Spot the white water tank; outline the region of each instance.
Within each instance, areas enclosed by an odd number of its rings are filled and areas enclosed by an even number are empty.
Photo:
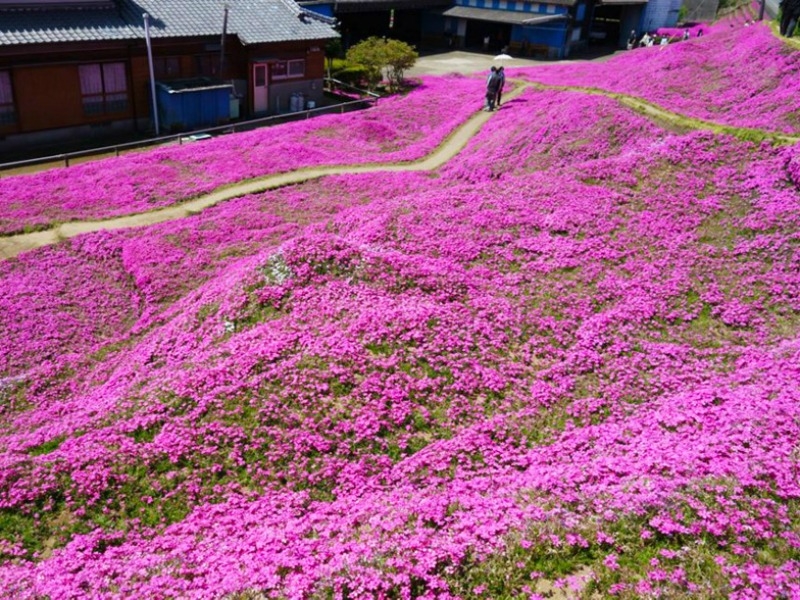
[[[291,93],[290,102],[290,112],[297,112],[303,110],[304,105],[305,101],[303,94],[299,92]]]

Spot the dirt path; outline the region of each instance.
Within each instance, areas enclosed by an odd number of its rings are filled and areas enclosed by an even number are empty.
[[[380,171],[430,171],[438,168],[456,156],[491,117],[492,113],[480,111],[444,140],[441,145],[424,159],[410,163],[348,165],[310,168],[272,175],[224,187],[211,193],[177,205],[142,213],[102,220],[68,222],[44,231],[0,237],[0,260],[12,258],[23,252],[64,240],[85,233],[143,226],[188,217],[216,204],[239,197],[300,183],[329,175],[366,173]],[[752,140],[770,140],[776,143],[788,144],[800,141],[800,137],[722,125],[673,113],[639,98],[593,88],[547,85],[517,81],[514,88],[505,95],[506,101],[518,96],[529,88],[547,90],[556,89],[603,95],[613,98],[622,104],[653,119],[671,124],[678,128],[707,130],[717,133],[725,133]]]
[[[493,113],[480,111],[449,136],[430,154],[422,160],[407,163],[350,165],[310,168],[272,175],[224,187],[211,193],[177,205],[142,213],[101,220],[67,222],[51,229],[37,232],[0,237],[0,260],[11,258],[21,253],[38,247],[52,244],[84,233],[143,226],[188,217],[216,204],[239,197],[299,183],[330,175],[366,173],[380,171],[429,171],[438,168],[456,156],[491,117]],[[508,101],[521,94],[527,86],[519,85],[504,95]]]

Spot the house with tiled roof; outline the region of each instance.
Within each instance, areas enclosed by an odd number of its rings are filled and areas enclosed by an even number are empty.
[[[301,6],[330,17],[334,17],[338,22],[343,44],[346,48],[370,36],[384,37],[402,40],[416,46],[434,46],[443,40],[444,28],[444,19],[441,13],[453,4],[453,0],[297,0]]]
[[[153,80],[172,93],[190,94],[223,86],[232,100],[224,112],[211,113],[209,126],[232,119],[287,112],[291,99],[301,95],[309,102],[321,101],[325,42],[338,36],[332,20],[302,8],[291,0],[0,0],[0,150],[80,136],[102,138],[105,134],[152,130],[158,114],[152,111]],[[182,126],[173,121],[173,128]]]
[[[496,53],[506,50],[518,56],[535,56],[547,58],[565,58],[574,47],[585,45],[589,38],[589,23],[596,0],[298,0],[300,5],[335,18],[339,21],[343,44],[347,47],[371,35],[396,38],[426,47],[443,47],[455,49],[483,50]]]
[[[443,13],[448,18],[447,27],[449,34],[468,47],[480,46],[494,52],[509,52],[518,56],[533,56],[545,58],[566,58],[573,46],[586,40],[581,34],[589,17],[587,9],[588,0],[540,0],[536,2],[501,0],[456,0],[456,5]]]
[[[567,58],[591,45],[600,45],[623,49],[631,29],[640,32],[675,25],[682,0],[297,0],[300,5],[338,20],[345,48],[369,36],[387,36],[425,47],[479,50],[496,53],[506,50],[514,56],[549,58]]]

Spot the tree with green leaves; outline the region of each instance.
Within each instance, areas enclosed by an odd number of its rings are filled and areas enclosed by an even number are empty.
[[[364,68],[367,74],[367,82],[370,90],[374,89],[383,78],[385,69],[390,89],[398,89],[402,84],[405,71],[414,65],[418,55],[414,48],[402,41],[390,39],[384,39],[373,36],[351,47],[346,54],[347,61],[360,66]]]
[[[325,54],[327,73],[329,79],[330,77],[334,59],[342,57],[343,51],[343,46],[340,38],[334,38],[327,41],[325,48]]]
[[[418,55],[414,48],[406,43],[398,40],[391,39],[386,41],[385,46],[385,54],[387,70],[387,78],[392,89],[399,89],[403,83],[405,71],[414,66]]]
[[[385,42],[380,38],[373,36],[351,47],[347,50],[346,57],[347,61],[360,66],[365,69],[368,89],[373,90],[382,79],[382,70],[385,64],[384,49]]]

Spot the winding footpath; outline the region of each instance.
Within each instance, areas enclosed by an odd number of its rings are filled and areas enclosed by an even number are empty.
[[[206,195],[172,206],[151,211],[102,220],[78,221],[67,222],[46,230],[0,237],[0,260],[6,260],[38,247],[54,244],[81,234],[104,230],[112,230],[143,226],[189,217],[209,207],[231,199],[337,174],[356,174],[383,171],[432,171],[442,166],[456,156],[491,117],[493,113],[480,111],[451,133],[438,148],[422,160],[404,163],[377,163],[309,168],[271,175],[226,186]],[[683,128],[709,131],[720,134],[727,134],[750,140],[764,140],[779,144],[792,144],[800,141],[800,136],[793,136],[760,130],[727,126],[674,113],[637,97],[594,88],[549,85],[512,80],[515,86],[509,93],[505,94],[506,102],[522,94],[526,89],[553,90],[567,90],[608,96],[649,118]]]

